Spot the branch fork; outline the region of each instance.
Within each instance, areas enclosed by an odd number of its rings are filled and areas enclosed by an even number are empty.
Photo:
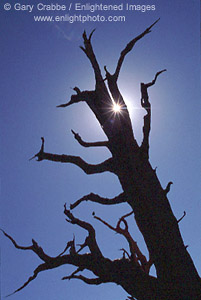
[[[134,264],[142,269],[145,273],[149,274],[149,272],[150,268],[153,263],[151,259],[150,258],[148,262],[145,256],[144,256],[137,245],[136,240],[135,242],[129,232],[128,227],[128,222],[124,219],[134,213],[133,212],[133,211],[121,217],[117,223],[116,227],[111,226],[111,225],[99,217],[95,215],[94,214],[94,218],[98,220],[108,227],[109,228],[119,234],[123,235],[126,239],[129,245],[131,255],[129,255],[127,251],[123,249],[123,256],[124,258],[126,253],[127,254]],[[125,227],[123,228],[121,227],[121,223],[123,223]]]

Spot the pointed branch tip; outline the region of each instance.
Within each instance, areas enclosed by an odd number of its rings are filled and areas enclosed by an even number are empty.
[[[183,215],[179,220],[178,218],[177,223],[179,223],[186,215],[186,211],[184,211]]]
[[[96,29],[93,29],[89,36],[89,41],[91,41],[92,36]]]
[[[31,158],[28,160],[30,161],[37,157],[38,157],[38,161],[41,161],[42,159],[42,155],[44,152],[44,144],[45,140],[44,137],[41,137],[42,142],[40,151]]]
[[[170,188],[173,183],[171,180],[167,185],[164,191],[166,195],[170,190]]]

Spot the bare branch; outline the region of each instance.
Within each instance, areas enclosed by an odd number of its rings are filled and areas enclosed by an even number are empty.
[[[4,231],[5,230],[0,229],[7,238],[11,240],[11,241],[15,247],[15,248],[23,250],[32,250],[32,246],[25,247],[23,246],[19,246],[13,238]]]
[[[89,240],[89,236],[87,236],[83,244],[78,244],[76,245],[81,247],[80,248],[77,252],[78,253],[84,249],[84,248],[89,246],[90,241]]]
[[[77,255],[70,255],[58,256],[54,258],[53,258],[48,262],[41,264],[34,270],[34,274],[31,276],[29,278],[22,286],[9,295],[7,296],[10,296],[18,292],[24,288],[32,281],[36,278],[39,273],[43,271],[52,269],[56,268],[65,264],[71,264],[75,266],[78,266],[78,271],[73,273],[77,273],[80,270],[88,269],[91,270],[90,266],[92,266],[92,258],[91,254]]]
[[[110,205],[124,203],[127,201],[127,197],[125,193],[122,193],[115,197],[110,199],[106,198],[104,198],[96,194],[92,193],[91,193],[87,195],[78,200],[74,203],[70,205],[70,209],[73,209],[78,206],[81,202],[90,200],[89,201],[106,205]]]
[[[39,157],[44,151],[44,137],[41,137],[42,143],[40,151],[31,158],[28,160],[30,161],[35,158],[38,157],[38,161],[39,161]]]
[[[100,278],[88,278],[82,275],[71,275],[69,276],[63,277],[62,280],[64,280],[69,279],[67,280],[73,279],[77,279],[81,280],[86,283],[92,285],[99,285],[99,284],[107,282],[108,281],[105,281]]]
[[[88,39],[85,31],[83,34],[84,43],[84,47],[81,48],[89,59],[92,65],[93,71],[94,69],[96,83],[95,92],[86,102],[95,115],[99,122],[103,130],[107,136],[110,142],[114,145],[116,142],[116,138],[118,135],[120,139],[123,138],[130,142],[128,146],[129,147],[131,146],[137,149],[139,148],[136,141],[134,139],[131,122],[126,106],[120,93],[117,86],[110,86],[109,81],[110,81],[108,78],[108,83],[110,91],[115,102],[120,104],[123,109],[123,116],[119,115],[118,117],[113,116],[109,111],[112,106],[113,102],[107,88],[102,76],[99,65],[96,59],[91,43],[91,35]],[[112,144],[111,147],[108,147],[113,154],[115,146],[112,149]],[[124,127],[124,133],[122,132]]]
[[[134,139],[131,122],[129,116],[128,110],[124,100],[121,94],[117,85],[117,81],[120,71],[122,65],[125,57],[133,48],[136,42],[146,35],[147,34],[151,32],[151,28],[160,20],[158,19],[142,33],[129,42],[122,52],[118,61],[116,69],[114,74],[112,76],[107,70],[106,66],[104,67],[106,74],[106,78],[108,85],[110,91],[113,98],[114,102],[121,106],[123,114],[121,115],[123,115],[120,122],[119,123],[119,129],[124,128],[124,132],[127,128],[127,132],[124,133],[129,136],[130,134],[130,140],[134,140]],[[135,146],[137,146],[136,140],[135,142]]]
[[[91,41],[92,36],[96,29],[93,29],[89,36],[89,41]]]
[[[133,215],[133,211],[121,217],[117,223],[116,227],[111,226],[111,225],[99,217],[95,215],[94,214],[94,218],[98,220],[111,229],[117,233],[123,234],[128,231],[128,226],[126,221],[125,220],[126,217],[131,215],[132,213]],[[120,226],[121,221],[122,222],[125,224],[125,228],[123,230]]]
[[[69,106],[73,104],[78,103],[82,101],[84,101],[82,97],[81,98],[79,94],[79,96],[77,95],[72,95],[71,98],[72,99],[68,102],[64,104],[57,105],[56,107],[59,108],[63,108]]]
[[[129,256],[135,265],[141,267],[141,268],[145,273],[149,274],[149,272],[150,268],[153,263],[151,259],[150,258],[148,262],[146,258],[144,255],[143,255],[138,246],[136,241],[134,241],[128,230],[128,225],[125,219],[126,217],[130,216],[133,212],[133,211],[121,217],[117,223],[116,227],[111,226],[110,224],[100,218],[101,217],[94,216],[94,218],[98,220],[108,227],[109,228],[117,233],[118,233],[124,236],[126,239],[128,243],[130,248],[131,256]],[[125,228],[121,228],[120,226],[121,222],[123,222],[125,226]],[[124,253],[126,253],[128,254],[125,250]],[[140,261],[140,265],[139,263]]]
[[[109,142],[108,141],[92,142],[87,142],[83,141],[79,134],[74,132],[73,130],[70,131],[73,133],[74,137],[79,143],[81,145],[85,147],[100,147],[105,146],[107,147]]]
[[[77,94],[71,96],[71,100],[68,102],[67,103],[56,106],[56,107],[61,108],[63,108],[71,105],[77,103],[81,102],[85,102],[89,101],[89,98],[90,100],[93,94],[94,96],[95,91],[83,91],[82,93],[78,87],[76,87],[72,89],[75,90]]]
[[[164,191],[166,195],[170,190],[170,188],[173,183],[171,180],[170,183],[169,181]]]
[[[141,106],[147,110],[151,109],[150,108],[149,98],[147,89],[155,84],[157,77],[162,73],[166,71],[166,69],[164,69],[156,73],[155,78],[150,82],[146,84],[145,83],[141,83]]]
[[[70,211],[70,210],[67,209],[66,204],[64,206],[64,214],[69,218],[69,222],[73,224],[76,224],[85,229],[90,233],[88,234],[91,234],[95,236],[95,231],[92,225],[75,217],[74,216]]]
[[[93,256],[94,255],[100,257],[102,257],[102,254],[97,244],[95,235],[95,231],[92,225],[86,222],[74,217],[72,213],[66,208],[66,203],[64,206],[64,213],[68,218],[70,220],[66,220],[73,224],[76,224],[84,229],[88,231],[89,234],[88,239],[87,239],[84,241],[88,243],[87,244]],[[80,248],[79,252],[81,250]]]
[[[36,253],[38,257],[44,261],[45,263],[39,265],[34,271],[33,275],[29,277],[27,281],[23,285],[8,296],[10,296],[18,292],[27,286],[30,282],[34,280],[41,271],[53,269],[64,264],[71,264],[79,267],[79,270],[83,270],[85,268],[89,268],[91,265],[91,255],[86,254],[84,255],[78,255],[75,250],[74,240],[67,243],[66,247],[62,253],[55,257],[51,257],[44,253],[43,248],[39,247],[36,241],[32,239],[32,245],[27,247],[18,245],[14,239],[4,231],[1,228],[1,230],[6,237],[11,240],[11,241],[16,248],[22,250],[31,250]],[[91,225],[81,221],[77,222],[78,219],[72,218],[72,223],[75,222],[81,226],[89,231],[89,235],[91,240],[89,244],[91,246],[91,250],[95,250],[96,252],[92,254],[100,255],[100,251],[95,243],[96,243],[94,238],[93,243],[93,248],[92,243],[93,233],[95,236],[95,231]],[[70,247],[70,255],[66,255],[62,256],[62,254]]]
[[[178,224],[181,220],[182,222],[182,220],[186,215],[186,211],[184,211],[183,215],[179,220],[178,218],[177,222]]]
[[[77,156],[68,155],[62,154],[63,155],[54,154],[43,152],[44,148],[44,137],[41,149],[37,154],[33,156],[33,158],[37,157],[39,162],[40,161],[45,160],[57,162],[66,163],[71,163],[78,166],[79,167],[87,174],[93,174],[102,173],[107,171],[115,173],[114,164],[113,165],[113,160],[112,158],[108,159],[101,163],[95,165],[86,163],[83,159]]]
[[[117,232],[115,227],[114,227],[99,217],[95,215],[94,214],[94,218],[98,220],[112,230],[116,232]]]
[[[29,277],[27,281],[19,288],[14,291],[11,295],[15,294],[24,288],[32,281],[37,277],[40,272],[47,270],[54,269],[65,264],[70,264],[76,266],[77,268],[71,275],[63,278],[64,279],[69,279],[73,278],[80,279],[89,284],[99,284],[105,282],[114,282],[118,284],[121,283],[127,292],[132,294],[144,292],[144,285],[146,285],[149,293],[154,287],[154,294],[156,294],[156,279],[149,276],[145,277],[142,271],[131,265],[129,260],[116,260],[112,261],[108,259],[103,257],[97,250],[93,244],[93,247],[90,243],[94,242],[92,235],[96,233],[91,225],[76,218],[65,208],[65,213],[68,217],[71,223],[76,224],[80,226],[89,231],[88,242],[90,250],[94,252],[91,254],[86,254],[80,255],[76,253],[72,253],[68,255],[60,255],[56,257],[50,258],[50,260],[44,263],[39,265],[34,271],[33,275]],[[92,271],[97,278],[90,279],[85,277],[81,275],[75,275],[80,271],[85,269]],[[22,247],[17,244],[8,234],[5,234],[13,243],[17,248],[24,250],[35,250],[30,248],[34,247],[37,249],[37,244],[33,239],[33,245],[29,247]],[[132,278],[137,278],[138,286],[133,287],[133,281],[131,286]],[[128,270],[129,276],[125,277],[124,275]],[[40,257],[39,252],[35,251],[38,256]],[[152,300],[149,296],[147,299]],[[74,240],[70,242],[74,242]],[[4,231],[1,232],[5,233]]]
[[[82,169],[86,174],[95,174],[102,173],[107,171],[110,172],[114,172],[112,165],[112,159],[109,159],[105,161],[102,163],[95,165],[86,163],[84,160],[79,157],[75,156],[67,155],[62,154],[62,155],[53,154],[47,153],[43,153],[41,160],[47,160],[56,162],[67,163],[71,163],[76,165]]]
[[[17,289],[12,293],[6,296],[7,297],[8,297],[18,292],[23,289],[32,281],[36,278],[39,273],[45,270],[48,270],[49,269],[47,264],[45,263],[44,263],[40,265],[34,270],[34,274],[31,276],[29,278],[21,287]]]
[[[128,252],[126,252],[128,251],[123,248],[121,248],[120,251],[123,251],[123,259],[127,259],[125,257],[125,253],[129,259],[131,258]]]
[[[117,223],[116,229],[117,227],[118,230],[122,230],[120,227],[121,222],[123,222],[125,225],[125,229],[124,230],[128,231],[128,225],[126,221],[125,222],[125,218],[133,214],[135,212],[131,211],[132,212],[128,213],[121,217]]]
[[[76,86],[72,89],[78,94],[82,93],[81,92],[81,90],[77,87]]]
[[[121,53],[120,57],[118,61],[116,69],[114,75],[113,75],[116,81],[117,81],[120,71],[122,65],[125,57],[133,48],[136,42],[146,35],[147,34],[151,32],[151,28],[160,20],[160,18],[157,20],[142,33],[129,42],[122,52]]]
[[[146,88],[148,88],[154,85],[156,81],[158,76],[162,73],[168,70],[166,69],[164,69],[156,73],[155,78],[150,82],[146,84],[145,83]]]
[[[79,272],[84,270],[84,268],[82,267],[78,267],[71,275],[63,277],[62,280],[67,280],[65,279],[71,280],[69,279],[76,278],[74,277],[76,273],[77,274]]]
[[[147,89],[153,85],[154,85],[156,81],[158,76],[162,73],[166,71],[166,69],[164,69],[156,73],[155,78],[150,82],[146,84],[145,83],[141,83],[141,106],[145,109],[147,113],[144,117],[143,135],[143,139],[141,147],[142,152],[146,159],[150,158],[149,157],[149,138],[151,127],[151,105],[149,101],[149,98]]]
[[[7,238],[12,242],[15,247],[16,248],[22,250],[31,250],[37,254],[41,259],[42,260],[46,262],[48,262],[53,258],[44,253],[43,249],[42,248],[38,246],[37,242],[33,239],[32,240],[32,245],[30,246],[26,246],[28,247],[18,245],[14,239],[4,231],[5,230],[0,229]]]
[[[57,257],[58,257],[62,256],[70,247],[70,255],[75,255],[77,253],[75,249],[75,238],[74,236],[73,240],[68,242],[65,248]]]
[[[103,88],[104,82],[101,73],[101,71],[98,63],[95,56],[91,43],[91,39],[93,34],[95,30],[93,30],[89,36],[89,38],[87,38],[86,31],[84,31],[83,36],[84,43],[84,47],[81,46],[80,48],[82,49],[89,59],[92,65],[94,71],[96,82],[96,86],[101,85],[102,85]]]

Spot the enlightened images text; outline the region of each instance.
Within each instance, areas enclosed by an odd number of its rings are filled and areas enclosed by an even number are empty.
[[[118,11],[128,10],[135,11],[140,11],[144,12],[150,10],[155,10],[155,5],[138,5],[130,4],[126,3],[126,4],[121,3],[120,5],[115,5],[99,4],[92,4],[88,3],[84,4],[79,3],[75,3],[75,10],[83,11],[88,10],[86,11],[94,12],[98,10],[105,11],[113,11],[111,10]]]

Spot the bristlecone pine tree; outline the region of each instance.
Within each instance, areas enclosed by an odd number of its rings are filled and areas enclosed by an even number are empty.
[[[102,76],[101,71],[92,47],[91,40],[94,30],[88,37],[85,31],[83,35],[84,46],[81,48],[88,58],[92,66],[95,77],[95,91],[82,91],[77,87],[73,88],[75,92],[68,103],[58,106],[65,107],[78,102],[85,101],[96,117],[108,139],[104,142],[89,143],[82,140],[78,133],[72,132],[76,140],[84,147],[107,147],[111,154],[110,158],[99,164],[95,165],[87,163],[78,156],[52,154],[44,151],[44,138],[42,138],[42,145],[40,151],[34,156],[39,161],[46,160],[58,162],[75,164],[87,174],[95,174],[107,171],[114,173],[119,179],[123,192],[113,199],[108,199],[92,193],[83,197],[71,205],[69,210],[64,205],[64,213],[70,223],[78,225],[87,231],[88,235],[84,243],[77,250],[73,239],[69,241],[64,251],[55,257],[51,257],[46,254],[36,241],[32,240],[32,245],[28,247],[19,246],[11,236],[2,231],[12,242],[16,248],[25,250],[29,249],[36,253],[42,262],[34,271],[34,273],[15,293],[21,290],[37,277],[41,271],[52,269],[65,264],[71,264],[78,268],[70,275],[62,279],[70,279],[77,278],[88,284],[97,285],[103,283],[112,282],[121,286],[129,295],[128,299],[147,300],[196,300],[201,299],[201,280],[183,242],[178,225],[179,221],[174,216],[167,197],[172,182],[169,182],[165,190],[162,188],[156,173],[149,161],[149,140],[151,116],[151,106],[148,95],[148,88],[156,83],[157,78],[164,70],[157,72],[153,80],[149,83],[141,83],[141,106],[147,112],[144,117],[143,138],[140,147],[135,139],[128,110],[123,98],[118,88],[117,82],[122,65],[126,55],[132,50],[136,42],[151,32],[151,28],[158,22],[158,20],[147,29],[128,43],[121,53],[114,73],[110,74],[105,66],[105,77]],[[129,252],[123,249],[123,255],[122,259],[112,260],[104,257],[96,241],[96,234],[92,225],[75,217],[71,211],[84,200],[110,205],[127,202],[133,211],[129,214],[122,216],[115,227],[109,224],[94,214],[94,217],[111,229],[125,237],[129,246]],[[143,236],[149,252],[149,260],[144,256],[129,233],[126,217],[132,213],[139,229]],[[113,104],[120,108],[121,113],[111,114],[106,113]],[[95,278],[87,278],[81,274],[83,270],[89,270],[93,272]],[[149,275],[151,264],[155,265],[157,277]],[[81,250],[87,246],[91,252],[84,254],[80,254]]]

